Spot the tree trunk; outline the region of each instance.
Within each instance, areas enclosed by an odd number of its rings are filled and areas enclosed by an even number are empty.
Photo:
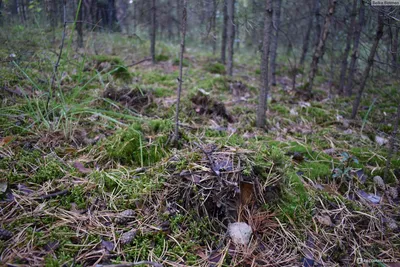
[[[361,33],[362,28],[364,23],[365,7],[363,1],[361,0],[360,2],[359,15],[358,22],[355,29],[354,35],[353,46],[353,50],[349,67],[347,81],[345,88],[345,94],[346,96],[350,96],[352,95],[353,83],[354,74],[356,69],[356,64],[359,54],[359,48]]]
[[[273,36],[271,42],[271,52],[270,50],[271,56],[270,66],[271,76],[271,83],[272,85],[276,85],[276,62],[277,54],[278,42],[280,26],[280,22],[281,8],[282,0],[275,0],[275,5],[273,11]]]
[[[4,25],[3,24],[3,4],[2,0],[0,0],[0,26]]]
[[[25,4],[24,0],[20,0],[20,8],[22,15],[21,13],[21,18],[22,24],[26,24],[27,19],[26,16],[25,8]]]
[[[152,5],[150,10],[151,14],[150,13],[151,18],[151,22],[150,35],[151,39],[150,52],[152,60],[152,63],[155,64],[156,62],[155,46],[156,40],[156,0],[152,0],[151,5]]]
[[[340,76],[338,91],[339,94],[343,94],[345,83],[346,73],[348,65],[348,56],[350,51],[351,45],[351,40],[353,39],[353,35],[356,22],[357,8],[357,1],[359,0],[353,0],[353,2],[350,19],[350,24],[348,30],[345,49],[342,58]]]
[[[310,68],[310,71],[308,85],[308,90],[311,95],[314,80],[318,70],[318,65],[319,61],[323,56],[325,52],[325,46],[327,38],[329,34],[330,27],[335,10],[337,0],[330,0],[329,5],[328,12],[325,18],[325,21],[322,34],[318,44],[315,50]]]
[[[82,0],[76,0],[77,12],[76,31],[77,29],[77,47],[79,48],[83,48],[83,26],[82,19],[83,21],[82,10]]]
[[[211,21],[212,21],[211,29],[212,33],[212,43],[213,55],[217,54],[216,53],[217,45],[217,37],[216,26],[217,6],[218,8],[217,2],[216,0],[212,0],[213,10],[212,17]]]
[[[222,30],[221,49],[221,60],[222,64],[226,64],[226,52],[227,34],[228,22],[227,1],[229,0],[223,0],[223,21]]]
[[[264,23],[263,44],[262,48],[261,65],[261,85],[258,105],[257,112],[256,126],[260,128],[265,128],[266,124],[266,115],[267,101],[269,90],[268,72],[269,58],[269,48],[271,39],[272,23],[273,12],[272,7],[272,0],[266,0],[266,6]]]
[[[313,22],[313,16],[310,14],[307,27],[305,36],[303,41],[302,52],[300,60],[300,65],[302,66],[304,63],[307,55],[309,44]],[[311,8],[310,9],[310,13],[312,13]]]
[[[235,11],[235,0],[228,0],[227,3],[228,3],[227,8],[228,19],[227,36],[227,41],[228,49],[227,47],[228,52],[227,67],[227,74],[232,77],[233,71],[233,62],[234,50],[235,30],[235,23],[234,19]]]
[[[351,119],[355,119],[355,118],[357,114],[360,103],[365,86],[371,69],[373,65],[374,59],[378,46],[379,42],[383,35],[384,24],[383,15],[381,12],[378,15],[378,24],[375,39],[368,58],[367,65],[362,76],[361,84],[356,98],[354,101],[353,106],[351,117]]]
[[[314,14],[316,22],[316,28],[314,40],[314,46],[317,47],[319,43],[321,35],[321,23],[320,19],[321,5],[321,0],[315,0],[314,3]]]
[[[399,32],[400,28],[398,27],[397,26],[394,30],[394,33],[391,44],[391,59],[392,71],[393,75],[396,75],[398,70],[398,65],[397,61],[398,55],[398,46]]]
[[[176,142],[179,138],[179,116],[180,100],[182,88],[183,78],[183,59],[185,48],[186,26],[187,28],[187,0],[183,0],[183,9],[181,23],[181,38],[180,51],[179,72],[178,86],[177,93],[177,101],[175,119],[175,129],[174,139]]]

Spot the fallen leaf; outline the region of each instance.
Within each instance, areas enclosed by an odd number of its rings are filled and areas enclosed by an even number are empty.
[[[11,136],[7,136],[5,137],[0,139],[0,147],[4,146],[10,143],[10,142],[15,138]]]
[[[0,182],[0,193],[5,193],[7,191],[8,185],[7,181],[3,181],[5,182]]]
[[[329,148],[331,149],[327,149],[323,150],[324,153],[328,155],[332,155],[336,153],[336,149],[334,148]]]
[[[77,169],[78,169],[79,172],[86,174],[91,173],[91,169],[84,167],[84,166],[81,162],[75,161],[77,162],[74,162],[73,166]]]
[[[381,197],[377,195],[366,193],[366,192],[362,190],[358,190],[357,192],[359,196],[371,203],[374,204],[379,204],[381,200]]]
[[[101,247],[105,248],[108,252],[110,252],[114,250],[114,243],[109,241],[103,240],[101,242]]]
[[[241,181],[243,182],[240,182],[240,193],[241,205],[249,205],[252,201],[253,203],[253,186],[255,186],[251,183],[245,182]]]
[[[330,217],[326,215],[318,215],[314,217],[318,220],[319,224],[320,223],[327,226],[333,226],[334,224],[332,222]]]

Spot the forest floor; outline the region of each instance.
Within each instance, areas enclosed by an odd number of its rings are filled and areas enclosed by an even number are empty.
[[[355,265],[376,260],[371,266],[381,266],[400,260],[400,225],[399,196],[400,159],[397,148],[391,160],[390,170],[385,178],[389,142],[397,105],[393,96],[398,90],[399,83],[376,76],[366,92],[357,120],[347,120],[351,110],[352,98],[329,97],[329,92],[336,85],[329,82],[329,70],[322,69],[318,75],[313,99],[305,99],[291,89],[290,66],[282,55],[276,86],[272,87],[268,108],[268,132],[254,128],[259,82],[259,55],[237,52],[233,78],[223,76],[224,68],[212,54],[188,47],[185,55],[183,92],[180,119],[181,141],[177,147],[172,144],[178,71],[178,48],[165,43],[158,44],[157,65],[148,61],[129,67],[147,55],[148,43],[135,38],[98,33],[88,39],[86,48],[76,53],[68,39],[58,70],[59,74],[52,96],[48,100],[48,91],[59,47],[38,37],[47,34],[15,29],[2,36],[0,80],[0,263],[11,266],[86,266],[149,261],[167,266],[336,266]],[[226,233],[228,225],[237,221],[244,222],[251,226],[253,234],[247,246],[236,245]],[[296,86],[300,89],[306,77],[299,73]]]

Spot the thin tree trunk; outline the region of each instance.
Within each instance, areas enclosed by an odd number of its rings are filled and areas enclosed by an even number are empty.
[[[213,55],[217,54],[216,53],[217,46],[216,29],[216,25],[217,7],[217,2],[216,0],[212,0],[213,10],[212,17],[211,22],[212,20],[211,32],[212,30],[212,43]]]
[[[227,40],[228,47],[227,48],[228,52],[227,67],[227,72],[229,76],[232,76],[233,72],[233,63],[234,49],[235,29],[235,23],[234,19],[235,11],[235,0],[228,0],[227,12],[228,16],[227,38]]]
[[[151,24],[150,35],[151,39],[150,52],[152,60],[152,63],[155,64],[156,62],[155,46],[156,40],[156,0],[152,0],[151,5],[152,5],[150,10],[151,14]]]
[[[365,7],[363,1],[361,0],[360,2],[359,15],[358,22],[355,29],[354,35],[353,46],[353,50],[349,67],[347,81],[345,88],[345,94],[346,96],[350,96],[352,95],[353,85],[353,80],[356,68],[356,64],[359,54],[359,47],[362,28],[364,23]]]
[[[82,10],[82,0],[76,0],[77,12],[78,12],[77,17],[76,28],[78,36],[77,37],[77,44],[78,48],[83,48],[83,26],[82,19],[83,21]]]
[[[182,88],[183,78],[183,59],[185,48],[186,26],[187,28],[187,0],[183,0],[183,9],[181,23],[181,37],[180,52],[179,73],[178,85],[177,94],[177,102],[176,106],[175,123],[175,130],[174,139],[176,142],[179,138],[179,116],[180,100]]]
[[[316,25],[315,30],[316,28],[314,40],[314,46],[317,47],[319,43],[321,35],[321,25],[320,16],[321,8],[321,0],[315,0],[314,5],[314,14],[316,22]]]
[[[384,24],[383,15],[384,14],[380,13],[378,15],[378,24],[375,39],[368,58],[367,65],[362,76],[361,84],[356,98],[354,101],[353,106],[351,117],[351,119],[355,119],[355,118],[357,114],[360,103],[365,86],[371,69],[373,65],[374,59],[378,46],[379,42],[383,35]]]
[[[350,23],[348,31],[346,40],[346,44],[344,52],[342,56],[341,68],[340,75],[340,79],[339,83],[338,92],[339,94],[343,94],[345,83],[346,73],[348,66],[348,58],[351,46],[351,42],[353,38],[353,35],[356,22],[357,8],[357,4],[358,0],[353,0],[353,2],[350,19]]]
[[[2,0],[0,0],[0,26],[4,25],[3,24],[3,4]]]
[[[312,62],[310,67],[310,71],[308,85],[308,90],[310,94],[312,91],[313,83],[318,70],[318,65],[319,61],[323,56],[325,52],[325,46],[327,38],[329,34],[330,27],[335,10],[337,0],[330,0],[328,11],[328,12],[325,18],[325,24],[324,22],[323,32],[319,41],[318,45],[315,49]]]
[[[222,64],[226,64],[226,52],[227,36],[228,20],[227,1],[229,0],[223,0],[223,21],[222,30],[221,49],[221,60]]]
[[[393,75],[396,75],[398,71],[398,65],[397,61],[398,55],[398,46],[399,32],[400,28],[398,27],[397,26],[394,30],[394,34],[392,39],[391,48],[391,62]]]
[[[400,118],[400,104],[399,104],[397,109],[397,113],[392,134],[390,138],[388,156],[386,162],[386,166],[384,174],[384,178],[385,180],[388,178],[391,161],[393,154],[394,147],[396,138],[398,131],[399,124]]]
[[[303,63],[304,65],[305,59],[307,55],[309,44],[311,33],[311,31],[313,23],[313,16],[310,15],[309,18],[307,27],[305,36],[303,41],[302,52],[300,60],[300,64],[302,67]],[[311,9],[310,12],[311,14]]]
[[[272,0],[266,0],[266,6],[264,23],[263,44],[262,48],[261,67],[261,85],[258,105],[257,112],[256,126],[259,128],[265,128],[266,124],[266,117],[267,101],[269,90],[268,68],[269,62],[269,48],[271,39],[272,23],[273,12],[272,7]]]
[[[27,19],[25,9],[25,1],[23,0],[21,0],[20,8],[22,12],[22,23],[25,24],[26,24]]]
[[[278,42],[280,26],[280,22],[281,8],[282,0],[275,0],[275,5],[273,11],[273,34],[274,32],[271,42],[271,59],[270,63],[271,79],[271,83],[272,85],[276,85],[276,62],[277,54]]]

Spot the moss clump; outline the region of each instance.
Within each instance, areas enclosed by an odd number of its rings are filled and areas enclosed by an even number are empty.
[[[182,63],[183,67],[188,67],[190,63],[189,60],[188,60],[184,58]],[[175,58],[173,61],[173,65],[175,66],[179,66],[180,62],[180,59],[179,58]]]
[[[118,57],[114,56],[102,55],[95,55],[94,57],[93,55],[93,60],[97,62],[98,64],[102,63],[107,62],[113,65],[123,65],[123,61]]]
[[[314,180],[320,179],[324,180],[326,178],[330,177],[332,173],[331,165],[328,163],[319,162],[315,161],[311,161],[309,162],[305,162],[300,165],[300,170],[305,173],[303,174],[306,176]]]
[[[219,63],[210,63],[205,66],[205,70],[211,73],[216,74],[224,74],[226,73],[225,66],[223,64]]]
[[[162,87],[158,87],[153,90],[153,92],[155,97],[165,97],[174,95],[176,93],[172,90],[167,88]]]
[[[211,77],[213,78],[209,78],[201,80],[197,83],[197,87],[199,88],[216,90],[221,91],[227,91],[229,90],[229,86],[228,82],[225,77]]]
[[[126,68],[123,62],[119,57],[104,55],[97,55],[93,57],[95,64],[96,69],[101,70],[108,72],[113,75],[116,79],[120,79],[127,82],[131,80],[133,76],[129,71],[127,67]]]
[[[38,171],[35,174],[32,178],[33,182],[40,184],[45,182],[48,181],[61,178],[64,176],[64,172],[61,167],[59,162],[56,161],[56,160],[52,160],[39,167]]]
[[[168,61],[169,60],[169,56],[164,54],[159,54],[155,56],[155,60],[158,62]]]
[[[133,164],[141,166],[147,166],[156,163],[166,154],[168,135],[160,135],[154,138],[148,138],[143,134],[143,130],[146,126],[135,124],[126,129],[120,130],[111,137],[106,143],[106,148],[107,156],[124,164]],[[158,132],[167,128],[165,121],[158,120],[155,122],[151,122],[147,127],[158,133]]]

